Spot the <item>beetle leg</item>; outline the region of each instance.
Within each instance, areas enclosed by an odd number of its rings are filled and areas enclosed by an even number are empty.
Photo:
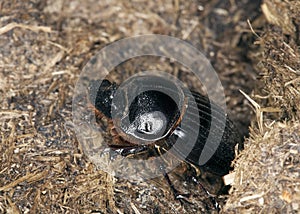
[[[201,187],[201,188],[208,196],[215,209],[219,212],[220,210],[220,206],[215,197],[198,181],[196,177],[200,175],[201,173],[201,169],[193,164],[186,161],[187,164],[191,167],[193,172],[191,176],[193,182],[194,182]],[[191,203],[186,200],[184,196],[190,197],[189,196],[191,195],[187,194],[180,194],[175,188],[170,179],[168,175],[163,168],[161,164],[161,169],[163,173],[165,178],[173,192],[176,199],[179,199],[183,197],[185,201],[191,204]],[[159,146],[156,147],[156,152],[161,155],[161,151],[159,150],[164,149]]]
[[[185,202],[191,204],[193,204],[186,199],[190,197],[190,194],[183,194],[178,191],[174,186],[174,185],[171,181],[167,173],[165,171],[164,173],[164,177],[172,191],[174,195],[175,199],[179,200],[181,203],[182,205],[184,201]]]
[[[215,209],[219,212],[220,210],[220,206],[216,199],[198,180],[195,176],[192,176],[192,181],[201,187],[202,190],[207,194]]]
[[[163,160],[162,160],[159,166],[164,176],[164,177],[173,193],[175,199],[180,201],[181,204],[186,203],[191,204],[193,204],[186,199],[190,197],[190,194],[183,194],[178,191],[175,187],[170,178],[168,174],[165,170],[163,163]],[[158,146],[156,146],[155,149],[156,153],[161,155],[160,147]]]
[[[147,152],[147,148],[143,146],[139,147],[131,147],[121,148],[114,150],[116,151],[120,154],[125,157],[129,157],[140,154],[146,152]]]

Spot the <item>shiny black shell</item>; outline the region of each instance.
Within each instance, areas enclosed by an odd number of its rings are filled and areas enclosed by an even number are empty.
[[[184,111],[184,104],[181,106],[176,105],[172,99],[164,94],[153,90],[149,90],[136,96],[129,106],[121,106],[126,104],[126,102],[113,105],[112,101],[116,91],[118,89],[118,85],[107,80],[101,82],[97,81],[92,81],[90,85],[90,98],[96,109],[104,115],[107,119],[112,119],[112,105],[117,109],[128,109],[126,115],[129,119],[130,124],[124,125],[128,128],[131,124],[136,130],[132,132],[134,136],[142,139],[145,133],[148,134],[153,130],[163,137],[166,147],[171,147],[178,137],[186,138],[189,136],[179,136],[174,133],[176,126],[180,126],[181,118],[185,117],[192,122],[199,123],[199,130],[187,130],[192,133],[198,136],[196,142],[190,153],[185,158],[186,162],[193,164],[201,169],[221,176],[227,174],[231,169],[231,162],[235,156],[235,146],[241,143],[241,138],[236,128],[231,120],[226,115],[226,123],[221,142],[216,151],[209,161],[203,165],[199,166],[198,161],[207,139],[209,131],[213,131],[217,134],[220,130],[218,130],[218,124],[211,130],[212,111],[217,115],[224,115],[223,110],[213,103],[206,97],[196,92],[191,93],[197,104],[196,111],[198,112],[200,121],[195,121],[195,116]],[[146,123],[143,123],[143,115],[150,113],[161,112],[154,116],[155,119],[160,115],[164,115],[162,120],[162,128],[152,127],[157,124],[161,125],[161,123],[151,123],[152,119]],[[189,96],[179,91],[174,91],[183,104],[184,102],[184,96]],[[151,133],[149,139],[156,140],[156,136]],[[123,112],[120,112],[120,118],[124,117]],[[141,149],[137,147],[137,152]],[[149,150],[153,148],[149,146]],[[161,131],[165,132],[162,135]],[[177,154],[180,155],[180,150]],[[186,108],[193,108],[189,106]],[[127,130],[125,128],[125,135]]]

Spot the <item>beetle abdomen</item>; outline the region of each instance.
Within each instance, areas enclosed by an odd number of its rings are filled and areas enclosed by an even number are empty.
[[[193,130],[193,126],[185,126],[185,132],[197,134],[197,139],[193,147],[188,155],[185,159],[195,165],[203,169],[211,172],[218,175],[223,175],[228,174],[231,168],[231,162],[235,157],[235,146],[240,143],[241,143],[241,139],[237,130],[232,121],[228,118],[227,114],[224,122],[223,120],[225,112],[218,106],[210,101],[207,97],[200,94],[196,92],[192,92],[192,95],[195,100],[197,104],[197,111],[199,115],[198,117],[192,113],[196,111],[189,111],[189,108],[193,108],[193,106],[188,107],[185,115],[183,116],[191,123],[195,123],[199,124],[199,130]],[[212,157],[203,165],[199,165],[199,159],[206,143],[208,143],[207,140],[209,134],[211,131],[213,136],[223,132],[222,137],[218,147]],[[215,125],[211,128],[212,115],[215,115]],[[225,128],[223,131],[221,124],[225,122]],[[183,137],[189,137],[188,135]],[[214,111],[214,114],[211,112]],[[214,144],[210,146],[214,146]]]

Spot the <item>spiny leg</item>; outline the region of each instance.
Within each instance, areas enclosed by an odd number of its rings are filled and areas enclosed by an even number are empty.
[[[180,201],[181,205],[182,204],[185,202],[189,204],[193,204],[186,199],[190,197],[190,194],[183,194],[178,191],[175,187],[168,174],[166,171],[163,162],[164,164],[164,161],[161,155],[162,155],[161,149],[164,149],[159,146],[156,146],[155,148],[155,152],[160,158],[161,156],[161,161],[158,163],[159,165],[160,170],[164,176],[164,177],[168,184],[173,194],[175,199]]]
[[[195,176],[192,176],[192,181],[201,187],[202,190],[206,193],[214,207],[219,213],[220,210],[220,206],[215,197],[201,184]]]
[[[184,201],[185,202],[191,204],[193,204],[186,199],[189,198],[190,194],[183,194],[181,193],[176,189],[169,176],[165,171],[162,166],[160,166],[161,170],[163,170],[164,177],[173,193],[174,196],[176,200],[179,200],[182,205]]]

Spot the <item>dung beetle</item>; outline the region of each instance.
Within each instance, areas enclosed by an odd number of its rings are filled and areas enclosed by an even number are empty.
[[[104,117],[108,120],[107,128],[113,139],[108,144],[108,146],[123,156],[158,156],[172,148],[177,140],[188,141],[191,137],[195,141],[193,145],[183,158],[186,163],[195,169],[191,180],[200,185],[203,190],[208,194],[215,208],[219,209],[219,205],[215,199],[200,183],[197,178],[199,172],[206,171],[221,176],[228,174],[231,169],[231,163],[235,156],[235,146],[241,143],[241,138],[236,128],[225,112],[205,96],[176,83],[172,80],[153,75],[147,75],[145,76],[137,76],[132,79],[129,84],[123,87],[106,79],[102,81],[92,80],[89,87],[90,99],[94,107],[96,115],[100,119]],[[203,150],[211,128],[213,114],[216,118],[217,124],[215,124],[212,131],[217,134],[223,131],[221,141],[211,158],[203,165],[199,164],[200,155]],[[184,195],[179,193],[174,187],[167,173],[164,173],[164,167],[160,166],[165,177],[176,198],[184,201]],[[224,117],[225,126],[224,130],[220,130],[218,123],[222,122],[221,118],[222,114]],[[183,147],[179,147],[176,155],[180,156],[182,154],[179,150],[186,149]],[[183,125],[184,121],[189,125]]]

